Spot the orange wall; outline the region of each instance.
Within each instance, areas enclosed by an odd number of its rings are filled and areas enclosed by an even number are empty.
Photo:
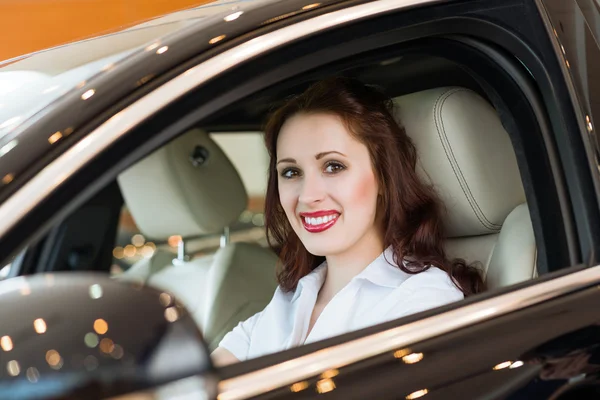
[[[60,44],[82,39],[115,30],[174,11],[208,3],[206,0],[51,0],[0,0],[0,61]]]

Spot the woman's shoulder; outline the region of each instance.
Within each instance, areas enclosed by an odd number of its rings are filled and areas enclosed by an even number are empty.
[[[391,319],[398,318],[413,314],[449,304],[464,299],[463,293],[453,282],[447,273],[438,268],[431,267],[423,272],[412,274],[393,291],[397,294],[393,297],[396,301],[387,307],[386,318]]]
[[[402,287],[406,290],[424,295],[438,295],[452,297],[452,298],[457,297],[463,298],[464,296],[462,292],[448,274],[448,273],[436,267],[432,266],[425,271],[412,275],[402,283]]]

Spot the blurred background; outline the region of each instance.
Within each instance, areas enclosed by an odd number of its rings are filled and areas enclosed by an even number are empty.
[[[171,12],[201,6],[209,2],[205,0],[0,0],[0,13],[2,20],[0,27],[0,35],[2,42],[0,49],[0,61],[59,45],[99,35],[121,30]],[[229,1],[218,1],[217,3],[225,5]],[[10,40],[16,37],[20,40]]]

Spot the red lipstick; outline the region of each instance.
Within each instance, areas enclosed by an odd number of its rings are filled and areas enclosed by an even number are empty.
[[[314,233],[322,232],[332,227],[336,222],[340,214],[340,213],[334,210],[321,210],[323,211],[309,212],[304,212],[300,214],[304,228],[309,232]]]

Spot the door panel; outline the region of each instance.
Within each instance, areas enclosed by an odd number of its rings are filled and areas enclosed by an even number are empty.
[[[568,384],[568,378],[577,376],[586,371],[598,370],[600,363],[598,348],[600,344],[600,319],[595,306],[600,300],[600,293],[595,286],[585,290],[479,324],[387,353],[355,364],[327,372],[321,375],[255,398],[260,399],[306,399],[315,398],[316,394],[325,392],[325,398],[346,399],[403,399],[425,393],[427,399],[547,399],[549,394]],[[589,355],[590,359],[578,368],[568,370],[556,378],[549,375],[547,370],[543,372],[539,360],[543,359],[548,364],[557,363],[566,358],[568,354],[577,352]]]

